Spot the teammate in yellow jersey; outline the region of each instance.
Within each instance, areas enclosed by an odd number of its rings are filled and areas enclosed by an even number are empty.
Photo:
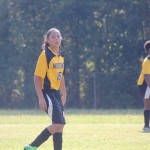
[[[145,41],[144,47],[148,54],[146,58],[144,60],[142,64],[142,66],[141,73],[138,80],[138,85],[141,93],[143,97],[144,103],[144,126],[143,130],[149,132],[150,132],[149,122],[150,118],[150,40],[146,42]]]
[[[47,112],[48,116],[52,119],[52,124],[45,128],[35,139],[32,143],[24,147],[24,150],[37,150],[38,147],[43,143],[52,135],[53,135],[53,140],[54,150],[62,150],[62,134],[65,123],[64,112],[63,108],[66,102],[66,96],[67,96],[64,77],[64,57],[60,49],[62,38],[61,34],[59,30],[55,28],[51,28],[47,33],[45,37],[45,40],[43,46],[44,50],[41,53],[38,59],[34,75],[34,82],[39,102],[39,108],[43,111]]]

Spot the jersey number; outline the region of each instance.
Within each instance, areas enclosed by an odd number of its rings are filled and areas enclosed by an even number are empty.
[[[62,74],[62,72],[58,72],[57,75],[57,80],[61,80]]]

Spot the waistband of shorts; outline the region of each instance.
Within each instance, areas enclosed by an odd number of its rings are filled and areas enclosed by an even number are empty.
[[[41,90],[44,92],[48,92],[52,93],[55,92],[59,92],[59,90],[51,89],[45,89]]]

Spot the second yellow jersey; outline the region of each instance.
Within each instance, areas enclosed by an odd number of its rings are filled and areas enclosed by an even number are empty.
[[[138,81],[138,85],[143,85],[143,84],[145,80],[144,81],[144,76],[145,74],[149,74],[150,76],[150,56],[147,56],[144,60],[142,64],[142,67],[140,75]]]

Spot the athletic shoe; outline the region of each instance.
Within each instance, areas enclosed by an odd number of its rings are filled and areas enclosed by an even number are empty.
[[[148,132],[150,132],[150,127],[145,127],[144,126],[143,131]]]
[[[37,150],[37,148],[29,145],[28,145],[24,147],[24,150]]]

